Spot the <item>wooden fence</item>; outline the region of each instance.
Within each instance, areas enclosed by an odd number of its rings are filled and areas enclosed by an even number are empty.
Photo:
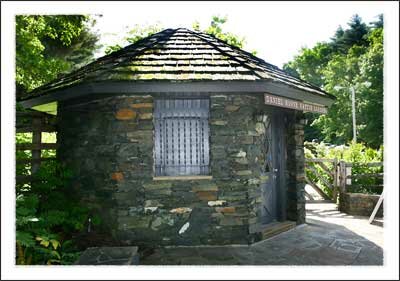
[[[321,159],[316,158],[312,159],[305,159],[305,168],[311,176],[307,176],[307,172],[305,178],[307,183],[325,200],[336,200],[338,192],[338,172],[337,168],[338,160],[336,159]],[[331,191],[329,193],[320,185],[322,184]],[[316,168],[319,167],[320,169]]]
[[[16,164],[29,165],[29,173],[22,175],[16,175],[16,184],[32,183],[32,177],[39,169],[42,162],[56,159],[53,157],[42,157],[42,150],[52,150],[57,149],[57,143],[42,143],[42,132],[56,132],[56,118],[55,116],[39,112],[30,111],[28,112],[16,112],[16,133],[32,133],[32,143],[16,143],[16,151],[31,151],[32,158],[20,159],[16,159]]]
[[[311,159],[305,159],[306,182],[325,200],[332,200],[336,203],[337,198],[340,193],[345,193],[352,189],[359,188],[376,189],[377,193],[383,188],[383,172],[374,172],[354,173],[353,167],[357,166],[358,167],[370,168],[375,167],[380,171],[383,166],[383,162],[380,162],[356,164],[350,163],[336,159],[324,159],[315,158]],[[369,179],[373,182],[380,182],[377,184],[357,183],[361,179]]]
[[[340,182],[339,186],[340,188],[340,192],[345,193],[349,191],[349,189],[360,188],[377,189],[377,191],[383,188],[383,182],[384,173],[382,172],[377,173],[373,172],[359,173],[354,173],[353,166],[354,168],[355,164],[342,161],[340,161],[339,164],[340,178]],[[358,163],[357,166],[360,167],[370,168],[375,167],[379,169],[379,170],[383,170],[383,162],[373,162],[369,163]],[[361,179],[372,179],[373,184],[363,183],[361,184],[356,182]],[[382,182],[382,183],[375,183],[377,182]]]

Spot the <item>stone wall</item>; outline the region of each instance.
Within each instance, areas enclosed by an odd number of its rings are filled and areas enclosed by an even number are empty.
[[[288,123],[287,138],[287,154],[288,152],[287,167],[287,218],[301,224],[305,223],[305,195],[304,191],[305,187],[304,154],[304,127],[305,121],[303,113],[297,111],[288,115],[287,125]]]
[[[341,193],[339,201],[339,210],[346,213],[351,215],[370,216],[372,213],[379,199],[380,195],[367,194],[355,193]],[[383,203],[377,212],[376,217],[383,217]]]
[[[180,244],[185,245],[208,244],[232,244],[253,242],[254,238],[249,233],[249,227],[258,222],[261,199],[260,182],[266,179],[261,176],[264,155],[261,144],[265,136],[263,117],[269,109],[263,103],[262,96],[248,95],[214,95],[210,97],[210,162],[212,179],[192,180],[153,180],[153,97],[145,95],[111,97],[93,101],[60,103],[58,111],[59,133],[58,140],[60,144],[58,155],[74,172],[74,191],[79,197],[92,211],[93,215],[99,215],[102,220],[101,228],[126,245],[159,245]],[[287,174],[288,206],[288,218],[299,223],[304,222],[304,187],[303,154],[302,150],[303,130],[298,117],[291,110],[288,115],[294,123],[288,127],[288,169]]]

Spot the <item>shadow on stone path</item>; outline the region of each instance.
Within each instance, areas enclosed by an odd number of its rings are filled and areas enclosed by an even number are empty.
[[[244,245],[215,246],[181,247],[168,247],[157,249],[154,253],[140,261],[140,265],[383,265],[383,229],[380,225],[368,224],[368,218],[351,216],[338,212],[335,204],[307,204],[307,223],[296,228],[266,240],[254,244],[250,246]]]

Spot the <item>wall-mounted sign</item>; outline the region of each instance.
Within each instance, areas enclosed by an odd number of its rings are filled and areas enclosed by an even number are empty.
[[[324,114],[328,113],[327,112],[327,108],[324,106],[309,104],[296,100],[285,98],[279,96],[267,94],[264,94],[265,105],[266,104],[267,104],[275,106],[287,108],[304,111],[314,112]]]

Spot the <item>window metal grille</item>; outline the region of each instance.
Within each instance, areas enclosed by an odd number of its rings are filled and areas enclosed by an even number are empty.
[[[207,175],[209,172],[209,127],[208,123],[209,113],[209,99],[157,99],[155,102],[154,116],[155,130],[155,146],[154,150],[155,160],[155,176],[201,175]]]

